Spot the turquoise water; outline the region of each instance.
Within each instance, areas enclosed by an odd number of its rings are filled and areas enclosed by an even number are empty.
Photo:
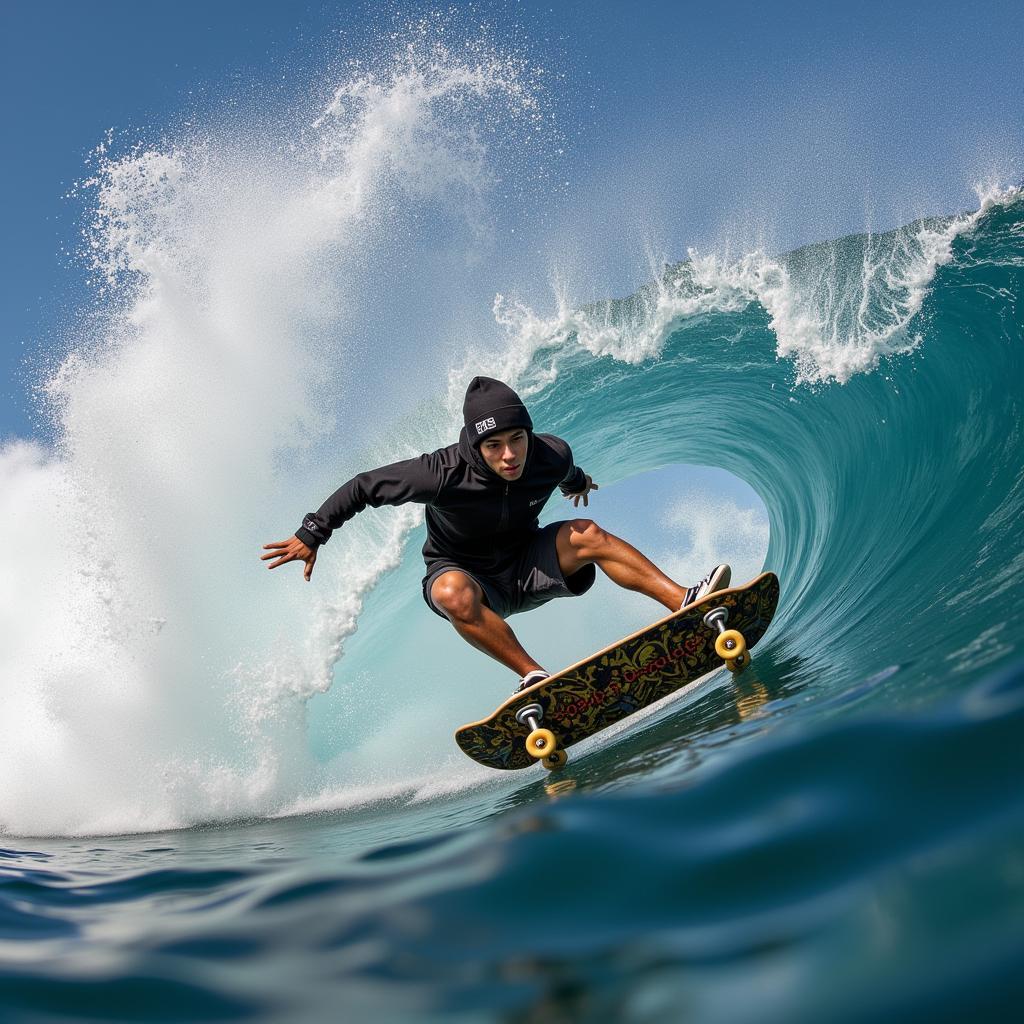
[[[778,357],[771,312],[752,295],[658,324],[658,293],[680,303],[694,286],[686,264],[631,300],[579,311],[572,331],[554,324],[548,344],[534,347],[518,378],[539,424],[573,439],[593,476],[608,480],[689,463],[715,464],[747,482],[764,503],[771,529],[764,564],[783,580],[781,609],[749,672],[734,682],[721,672],[650,719],[577,757],[555,789],[537,769],[500,782],[451,767],[448,787],[425,785],[449,736],[422,740],[419,779],[395,771],[418,753],[383,757],[358,793],[318,789],[319,813],[279,806],[268,814],[211,814],[190,829],[75,838],[26,838],[8,826],[0,868],[0,995],[6,1020],[313,1020],[369,1014],[380,1020],[1002,1020],[1024,993],[1024,662],[1022,401],[1024,204],[1011,196],[960,226],[901,333],[906,348],[848,376],[797,383],[799,364]],[[887,239],[846,238],[780,259],[794,293],[815,301],[798,276],[841,265],[864,266],[864,248],[915,237],[918,223]],[[400,566],[366,598],[366,635],[388,634],[415,578],[418,527],[412,527]],[[427,734],[435,717],[450,728],[494,702],[477,687],[475,703],[459,695],[420,701]],[[593,354],[585,345],[585,316],[624,345],[648,346],[638,359]],[[332,693],[307,724],[320,737],[319,770],[348,763],[329,744]],[[339,664],[339,690],[351,673],[373,671],[367,655],[354,645]],[[426,630],[418,658],[437,657],[448,633]]]

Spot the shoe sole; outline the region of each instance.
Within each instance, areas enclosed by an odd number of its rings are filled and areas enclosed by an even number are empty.
[[[713,576],[707,588],[701,597],[727,588],[731,581],[731,567],[727,564],[723,564],[719,571]]]

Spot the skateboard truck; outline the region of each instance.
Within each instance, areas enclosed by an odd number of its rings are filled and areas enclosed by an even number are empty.
[[[568,759],[565,752],[557,748],[557,741],[552,731],[539,725],[543,720],[543,709],[539,703],[530,703],[518,710],[514,716],[518,724],[531,730],[525,741],[525,749],[530,756],[540,761],[546,769],[550,770],[564,766]]]
[[[742,672],[749,664],[750,660],[745,639],[739,631],[734,629],[725,629],[728,618],[728,609],[722,605],[708,611],[702,619],[706,627],[717,630],[718,635],[715,640],[715,651],[732,673]]]
[[[539,724],[543,719],[543,708],[537,703],[531,703],[526,705],[517,711],[515,716],[517,723],[523,726],[527,726],[532,730],[539,728]]]

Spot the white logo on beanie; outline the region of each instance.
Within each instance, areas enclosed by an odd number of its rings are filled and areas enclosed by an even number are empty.
[[[478,422],[475,425],[478,435],[495,428],[496,424],[494,417],[490,417]]]

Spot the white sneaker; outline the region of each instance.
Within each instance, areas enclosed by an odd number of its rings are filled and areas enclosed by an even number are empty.
[[[542,669],[533,670],[522,677],[514,693],[518,693],[539,682],[549,677],[549,673]]]
[[[731,580],[731,569],[729,565],[724,563],[715,567],[700,581],[688,589],[681,607],[685,607],[696,602],[708,594],[727,588]]]

